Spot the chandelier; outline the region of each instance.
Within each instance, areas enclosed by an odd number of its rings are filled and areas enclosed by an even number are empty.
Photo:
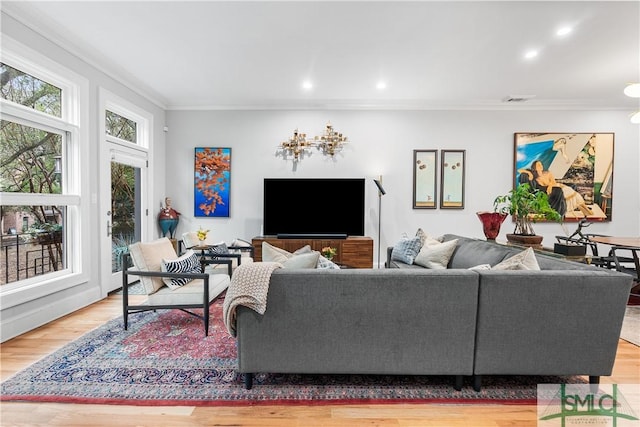
[[[314,147],[325,155],[333,157],[338,152],[342,150],[343,146],[347,141],[347,137],[340,133],[334,130],[330,122],[325,127],[323,134],[315,137],[311,140],[308,140],[305,133],[301,133],[298,129],[294,130],[293,136],[286,141],[280,143],[276,155],[282,155],[285,159],[289,156],[293,156],[293,161],[297,162],[306,156],[311,154],[311,148]]]

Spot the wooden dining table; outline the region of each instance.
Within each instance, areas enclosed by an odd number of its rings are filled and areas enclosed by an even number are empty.
[[[620,246],[630,248],[640,248],[640,237],[627,237],[605,236],[589,236],[589,240],[598,243],[605,244],[613,246]]]

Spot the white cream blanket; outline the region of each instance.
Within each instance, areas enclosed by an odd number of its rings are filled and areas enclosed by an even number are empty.
[[[226,327],[231,336],[236,336],[236,310],[238,305],[245,306],[263,315],[266,310],[267,297],[270,279],[272,273],[275,269],[282,268],[282,264],[275,262],[255,262],[257,263],[240,264],[233,273],[232,278],[223,303],[223,319]]]

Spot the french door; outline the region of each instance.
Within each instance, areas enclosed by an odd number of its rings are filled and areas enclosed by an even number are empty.
[[[146,194],[147,176],[147,164],[146,153],[124,147],[120,147],[115,144],[109,150],[109,164],[104,167],[110,172],[103,175],[110,188],[103,186],[106,197],[102,205],[102,236],[101,241],[102,249],[102,282],[103,294],[116,290],[122,286],[122,255],[128,251],[128,246],[132,243],[143,240],[143,232],[146,228],[147,214],[143,194]]]

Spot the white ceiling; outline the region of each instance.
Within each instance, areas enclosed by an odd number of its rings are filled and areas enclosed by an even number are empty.
[[[640,1],[495,1],[353,1],[257,1],[41,1],[2,1],[3,10],[168,109],[209,108],[361,108],[436,109],[533,108],[638,109],[638,100],[623,96],[625,84],[640,81]],[[506,96],[535,95],[526,103],[506,103]],[[563,38],[556,35],[558,27],[572,25],[573,31]],[[540,52],[534,60],[523,59],[526,51],[536,49]],[[309,92],[301,89],[305,78],[315,85]],[[387,82],[386,90],[375,89],[379,79]]]

